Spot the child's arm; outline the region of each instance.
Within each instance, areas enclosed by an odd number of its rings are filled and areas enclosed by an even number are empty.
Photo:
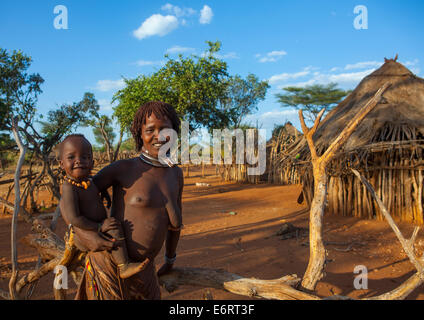
[[[70,224],[78,228],[85,230],[98,231],[99,229],[99,224],[84,217],[80,215],[78,200],[78,196],[71,185],[65,181],[62,186],[62,192],[61,199],[63,211],[62,214],[64,214]]]

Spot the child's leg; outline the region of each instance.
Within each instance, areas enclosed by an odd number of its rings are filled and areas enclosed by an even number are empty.
[[[112,251],[112,256],[115,262],[118,266],[121,279],[122,278],[127,278],[143,270],[149,261],[148,257],[142,263],[130,263],[129,261],[128,254],[126,246],[125,239],[122,227],[119,224],[119,227],[115,229],[108,231],[108,235],[121,242],[117,249]]]

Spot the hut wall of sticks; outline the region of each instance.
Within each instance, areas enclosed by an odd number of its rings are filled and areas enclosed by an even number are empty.
[[[323,153],[342,130],[353,116],[376,92],[386,81],[392,84],[383,96],[382,100],[363,121],[328,167],[329,178],[328,185],[328,203],[326,209],[327,214],[383,219],[377,205],[361,183],[351,172],[351,168],[358,170],[372,183],[378,195],[394,218],[420,225],[423,225],[423,186],[424,164],[423,159],[424,137],[424,79],[418,77],[394,59],[385,59],[385,63],[377,70],[362,80],[355,90],[326,116],[319,126],[313,138],[319,155]],[[269,172],[270,182],[286,184],[301,183],[303,187],[303,196],[309,206],[313,197],[313,179],[310,153],[306,140],[302,137],[294,142],[282,152],[278,150],[270,153],[270,160],[279,162],[280,172],[274,168]],[[274,159],[278,153],[278,160]]]
[[[280,166],[281,158],[285,156],[292,145],[299,141],[302,137],[302,133],[297,130],[290,122],[288,122],[276,131],[273,135],[267,146],[267,167],[266,174],[268,183],[285,184],[283,185],[292,184],[300,184],[300,177],[295,166]]]

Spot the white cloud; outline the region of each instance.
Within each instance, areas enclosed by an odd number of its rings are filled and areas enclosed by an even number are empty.
[[[187,17],[196,14],[196,10],[195,10],[191,8],[183,8],[183,9],[177,6],[167,3],[161,7],[161,11],[162,10],[175,15],[177,17]]]
[[[135,62],[136,65],[141,67],[145,66],[158,65],[164,64],[164,62],[163,60],[157,61],[150,61],[142,60],[142,59]]]
[[[403,63],[401,64],[403,64],[407,67],[415,66],[420,62],[418,61],[420,60],[416,59],[412,61],[407,61]]]
[[[302,82],[290,83],[284,83],[283,85],[279,85],[277,89],[282,89],[286,87],[292,86],[299,87],[303,87],[316,84],[323,84],[336,83],[342,87],[347,88],[352,88],[356,86],[362,79],[374,71],[375,71],[375,68],[358,72],[344,73],[333,74],[317,72],[313,73],[311,78],[307,80]],[[289,79],[295,79],[294,75],[302,74],[300,73],[288,74],[292,76],[282,77],[276,80],[285,81]]]
[[[155,64],[156,63],[152,61],[140,60],[139,60],[135,63],[139,66],[146,66]]]
[[[239,59],[239,57],[236,52],[228,52],[230,53],[222,54],[216,53],[215,56],[216,57],[219,59]]]
[[[199,20],[200,24],[207,24],[211,23],[212,18],[213,16],[213,12],[211,8],[208,6],[206,5],[205,4],[200,13],[200,18]]]
[[[178,19],[174,16],[170,15],[164,16],[160,14],[154,14],[145,20],[138,29],[133,32],[133,34],[137,39],[141,40],[148,37],[157,35],[159,36],[163,36],[169,33],[178,27]]]
[[[259,115],[259,119],[261,120],[270,119],[276,120],[274,119],[277,118],[290,115],[295,115],[299,112],[297,110],[293,109],[288,109],[284,110],[275,110],[263,113],[264,114]]]
[[[113,106],[110,102],[110,100],[106,99],[100,99],[99,98],[98,103],[100,107],[100,111],[104,111],[103,112],[107,111],[111,111],[113,110]]]
[[[225,54],[217,53],[213,53],[213,55],[215,58],[222,59],[239,59],[239,57],[237,53],[235,52],[230,52]],[[209,54],[205,52],[204,52],[199,56],[203,57],[207,57]]]
[[[125,81],[122,79],[118,79],[120,80],[99,80],[96,85],[95,89],[99,91],[105,92],[109,91],[123,89],[121,88],[125,87]]]
[[[272,76],[268,80],[270,84],[275,84],[279,82],[284,82],[288,80],[295,79],[302,77],[304,77],[310,74],[310,68],[304,68],[304,70],[296,73],[284,73]]]
[[[352,83],[361,81],[362,79],[374,71],[375,71],[375,68],[371,69],[368,69],[363,71],[350,73],[344,73],[332,75],[323,74],[319,74],[317,78],[322,80],[322,82],[326,82],[347,83]]]
[[[272,130],[276,124],[282,124],[288,121],[292,122],[294,124],[298,124],[298,111],[293,108],[284,108],[284,109],[268,111],[261,114],[254,114],[246,116],[243,122],[248,123],[254,124],[258,123],[261,129],[265,129],[267,138],[268,140],[271,136]]]
[[[169,54],[176,54],[181,53],[192,52],[196,50],[193,48],[187,47],[183,47],[176,45],[166,50],[166,53]]]
[[[350,64],[346,65],[344,69],[347,70],[360,69],[371,68],[373,67],[378,68],[383,64],[382,62],[372,61],[368,61],[364,62],[359,62],[354,64]]]
[[[265,54],[266,55],[256,54],[255,57],[260,60],[258,61],[261,63],[271,62],[275,62],[279,60],[288,53],[282,50],[280,51],[272,51]]]

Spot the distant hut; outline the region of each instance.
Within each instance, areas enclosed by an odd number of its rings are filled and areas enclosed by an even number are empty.
[[[381,68],[364,78],[351,94],[328,114],[319,126],[313,138],[319,155],[323,153],[341,132],[349,121],[366,103],[384,83],[389,82],[393,85],[384,93],[383,99],[361,123],[329,166],[328,198],[327,213],[346,216],[353,216],[361,218],[382,218],[378,208],[365,188],[351,172],[349,168],[354,168],[361,172],[371,183],[393,217],[412,223],[423,224],[423,177],[424,163],[423,159],[424,137],[424,79],[418,77],[395,60],[386,60]],[[290,147],[286,154],[280,160],[280,166],[296,172],[303,186],[304,197],[309,205],[313,195],[313,180],[309,149],[304,137]]]
[[[287,151],[294,142],[302,137],[302,133],[297,130],[290,122],[286,122],[285,124],[274,129],[272,137],[267,144],[267,177],[268,183],[275,183],[294,184],[299,183],[299,178],[293,166],[283,168],[280,164],[281,157],[284,156]]]

